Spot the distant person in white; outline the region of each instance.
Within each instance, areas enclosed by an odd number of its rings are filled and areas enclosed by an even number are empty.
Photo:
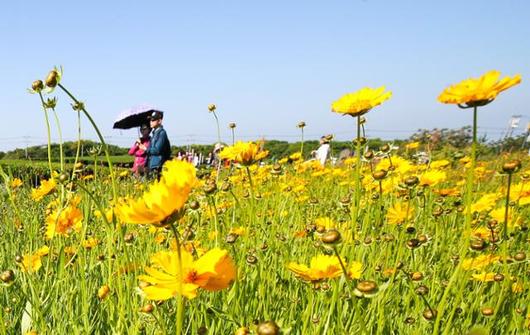
[[[319,148],[315,151],[313,151],[313,154],[316,160],[317,160],[322,164],[320,165],[325,165],[326,160],[328,159],[330,148],[329,139],[326,138],[326,136],[322,136],[320,140],[320,144]]]

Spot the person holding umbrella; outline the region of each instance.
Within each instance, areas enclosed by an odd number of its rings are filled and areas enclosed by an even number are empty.
[[[138,177],[144,175],[147,169],[147,154],[146,150],[149,146],[151,128],[146,124],[142,124],[140,127],[140,132],[141,136],[137,139],[129,151],[128,154],[135,157],[134,162],[132,169],[134,175]]]
[[[171,157],[171,149],[169,140],[167,134],[162,125],[163,114],[159,111],[153,111],[149,116],[150,126],[152,129],[152,135],[149,147],[142,144],[138,145],[141,149],[146,150],[148,161],[149,173],[156,175],[159,179],[163,164]]]

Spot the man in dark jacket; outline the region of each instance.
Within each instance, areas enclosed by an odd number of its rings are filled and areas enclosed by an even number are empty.
[[[149,171],[154,175],[160,176],[160,173],[164,162],[170,159],[171,153],[170,143],[167,134],[162,125],[163,114],[158,111],[154,111],[149,117],[152,133],[149,148],[147,148],[148,163]]]

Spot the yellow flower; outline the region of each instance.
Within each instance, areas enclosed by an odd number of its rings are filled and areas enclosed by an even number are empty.
[[[170,216],[183,208],[192,189],[196,185],[195,169],[190,163],[176,160],[172,160],[165,163],[161,179],[154,182],[144,194],[139,199],[129,199],[120,203],[116,206],[115,212],[120,221],[125,223],[148,224],[160,224]]]
[[[288,269],[293,272],[297,276],[304,280],[309,281],[319,281],[325,279],[329,279],[339,277],[342,273],[342,269],[339,262],[338,258],[335,256],[319,255],[312,258],[310,262],[310,266],[308,267],[302,264],[298,264],[294,262],[290,262],[287,266]]]
[[[507,207],[503,206],[501,207],[493,210],[488,214],[494,219],[498,221],[496,222],[504,222],[505,218],[505,212],[506,208]],[[507,221],[508,227],[512,228],[515,226],[520,226],[520,218],[515,217],[513,213],[513,209],[509,208]]]
[[[487,282],[491,282],[495,280],[494,278],[496,274],[496,273],[491,272],[487,273],[485,272],[481,272],[483,273],[476,274],[472,274],[472,279],[476,281]]]
[[[472,213],[477,212],[489,211],[490,210],[494,207],[497,201],[500,197],[497,193],[486,193],[488,194],[484,194],[481,198],[471,205],[471,211]]]
[[[352,279],[357,279],[361,278],[362,272],[362,267],[363,267],[362,263],[354,261],[350,265],[349,271],[348,272],[348,276]]]
[[[79,232],[81,230],[82,226],[83,215],[81,211],[76,205],[80,202],[78,197],[72,200],[67,206],[66,208],[58,208],[52,211],[48,216],[46,220],[46,231],[45,235],[47,239],[51,239],[57,234],[65,236],[69,235],[73,231]]]
[[[408,150],[417,149],[419,147],[420,143],[418,142],[410,142],[412,143],[407,143],[405,146],[406,149]]]
[[[243,227],[235,227],[230,230],[231,235],[232,234],[234,234],[240,236],[244,235],[246,233],[246,229]]]
[[[109,294],[110,293],[110,289],[108,285],[103,285],[98,289],[97,296],[100,300],[104,300]]]
[[[382,87],[375,89],[367,87],[352,93],[346,94],[336,101],[332,103],[332,112],[354,116],[359,116],[365,114],[373,108],[381,104],[390,98],[392,94],[391,91],[385,92],[385,88],[383,85]]]
[[[262,151],[262,144],[264,143],[245,142],[238,141],[232,146],[225,147],[219,154],[220,158],[234,161],[246,166],[250,165],[264,158],[268,155],[268,151]]]
[[[315,220],[315,225],[317,226],[321,226],[327,229],[334,228],[338,227],[337,226],[336,224],[331,218],[327,217],[320,217],[316,219]]]
[[[289,157],[290,160],[293,161],[297,161],[301,159],[302,157],[302,156],[301,152],[296,152],[292,154]]]
[[[479,270],[491,264],[500,260],[500,256],[490,254],[488,255],[480,255],[474,258],[467,258],[462,261],[462,268],[465,270]]]
[[[405,204],[400,203],[396,203],[393,207],[388,210],[386,217],[389,224],[401,224],[408,220],[412,218],[414,214],[414,208]]]
[[[99,240],[93,237],[90,237],[82,242],[83,247],[84,247],[87,249],[91,249],[98,245],[99,244]]]
[[[42,263],[41,258],[44,256],[48,255],[49,251],[49,249],[47,246],[43,246],[34,253],[32,254],[28,254],[24,255],[22,261],[19,265],[21,266],[21,271],[31,273],[36,272],[42,267]]]
[[[446,173],[443,171],[436,170],[432,170],[426,172],[420,176],[420,180],[419,184],[422,186],[433,186],[441,182],[445,181],[446,177]]]
[[[446,167],[450,165],[450,163],[448,160],[444,159],[440,160],[436,160],[431,162],[429,166],[433,169],[437,169]]]
[[[10,185],[12,189],[14,189],[18,188],[23,185],[23,184],[22,180],[18,178],[14,178],[11,182]]]
[[[39,201],[45,196],[52,192],[55,189],[56,185],[55,179],[52,178],[48,180],[43,180],[38,188],[32,189],[32,194],[31,192],[32,197],[35,201]]]
[[[151,284],[152,285],[142,288],[148,299],[155,300],[164,300],[169,299],[179,294],[191,299],[197,296],[196,291],[199,287],[210,291],[215,291],[227,288],[235,278],[236,274],[236,269],[234,263],[226,250],[222,250],[218,248],[214,248],[195,261],[190,253],[184,249],[181,250],[182,260],[180,267],[178,258],[177,251],[162,251],[155,254],[151,257],[151,262],[153,266],[144,268],[148,275],[143,275],[139,276],[140,280]]]
[[[438,98],[440,102],[448,104],[466,104],[469,106],[478,106],[483,105],[495,99],[499,93],[521,82],[521,76],[517,75],[513,77],[506,77],[500,80],[499,81],[500,71],[490,71],[479,78],[473,78],[467,79],[457,84],[450,86],[443,91]]]

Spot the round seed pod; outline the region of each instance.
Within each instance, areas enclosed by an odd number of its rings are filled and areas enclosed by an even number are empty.
[[[127,233],[124,237],[124,241],[129,244],[133,242],[135,238],[134,234],[132,233]]]
[[[518,252],[514,255],[514,259],[517,261],[523,261],[527,258],[526,257],[525,253],[521,251],[522,252]]]
[[[278,325],[273,321],[265,321],[267,322],[260,323],[257,327],[257,334],[260,335],[276,335],[280,334],[280,329]]]
[[[520,169],[521,165],[521,161],[517,160],[515,160],[513,161],[507,162],[503,164],[502,168],[503,172],[510,174],[515,172]]]
[[[140,311],[144,313],[145,313],[149,314],[153,312],[154,308],[154,305],[150,303],[147,304],[141,307]]]
[[[227,242],[225,243],[231,244],[235,243],[239,236],[237,234],[229,233],[226,237],[225,241]]]
[[[499,273],[498,273],[494,275],[494,280],[497,282],[503,281],[505,277],[504,276],[503,274]]]
[[[250,334],[250,330],[246,327],[242,327],[238,328],[234,334],[235,335],[248,335]]]
[[[423,317],[428,321],[431,321],[435,319],[437,315],[437,311],[434,309],[429,308],[425,309],[423,313]]]
[[[378,170],[373,173],[373,175],[372,175],[375,180],[380,180],[384,179],[387,175],[387,171],[385,170]]]
[[[416,228],[412,226],[408,226],[406,229],[406,232],[409,234],[414,234],[416,232]]]
[[[382,151],[384,153],[388,152],[389,150],[390,152],[390,146],[387,144],[385,144],[380,147],[380,151]]]
[[[429,290],[425,285],[420,285],[415,291],[418,295],[423,296],[427,294],[428,294]]]
[[[255,265],[258,261],[257,257],[253,255],[248,255],[246,259],[247,264],[251,265]]]
[[[411,239],[406,242],[408,248],[413,249],[419,247],[421,244],[419,240],[415,238]]]
[[[485,241],[481,239],[473,239],[470,243],[470,248],[473,250],[480,251],[485,249],[487,245]]]
[[[21,255],[17,255],[16,257],[15,255],[15,262],[17,263],[21,263],[23,261],[23,257]]]
[[[35,80],[34,82],[33,80],[32,87],[31,85],[33,91],[38,92],[42,91],[43,87],[44,89],[44,85],[42,81],[43,80]]]
[[[334,244],[339,243],[341,239],[341,235],[338,231],[334,229],[331,229],[327,231],[322,235],[321,240],[324,244]]]
[[[368,294],[375,292],[378,288],[377,283],[373,282],[375,281],[366,280],[362,280],[357,283],[356,288],[359,291],[363,293]]]
[[[485,316],[492,316],[494,313],[494,309],[490,307],[485,307],[481,309],[481,313]]]
[[[366,151],[363,155],[364,158],[368,160],[370,160],[374,158],[374,152],[371,150],[367,150],[369,151]]]
[[[207,195],[213,194],[217,189],[216,183],[211,181],[210,181],[206,183],[203,189],[204,191]]]
[[[413,187],[415,187],[419,182],[419,180],[417,176],[413,176],[406,178],[404,181],[405,185],[412,188]]]
[[[55,70],[50,71],[45,81],[46,86],[50,88],[54,88],[57,86],[59,79],[59,75],[58,71],[54,69]]]
[[[416,320],[414,319],[416,318],[411,317],[407,317],[404,322],[406,323],[404,324],[410,325],[414,324]]]
[[[424,277],[422,272],[414,272],[410,274],[411,280],[415,281],[419,281],[423,279]]]
[[[5,270],[7,271],[3,271],[0,275],[0,280],[4,283],[8,284],[12,282],[15,278],[15,275],[13,271],[11,270]]]

